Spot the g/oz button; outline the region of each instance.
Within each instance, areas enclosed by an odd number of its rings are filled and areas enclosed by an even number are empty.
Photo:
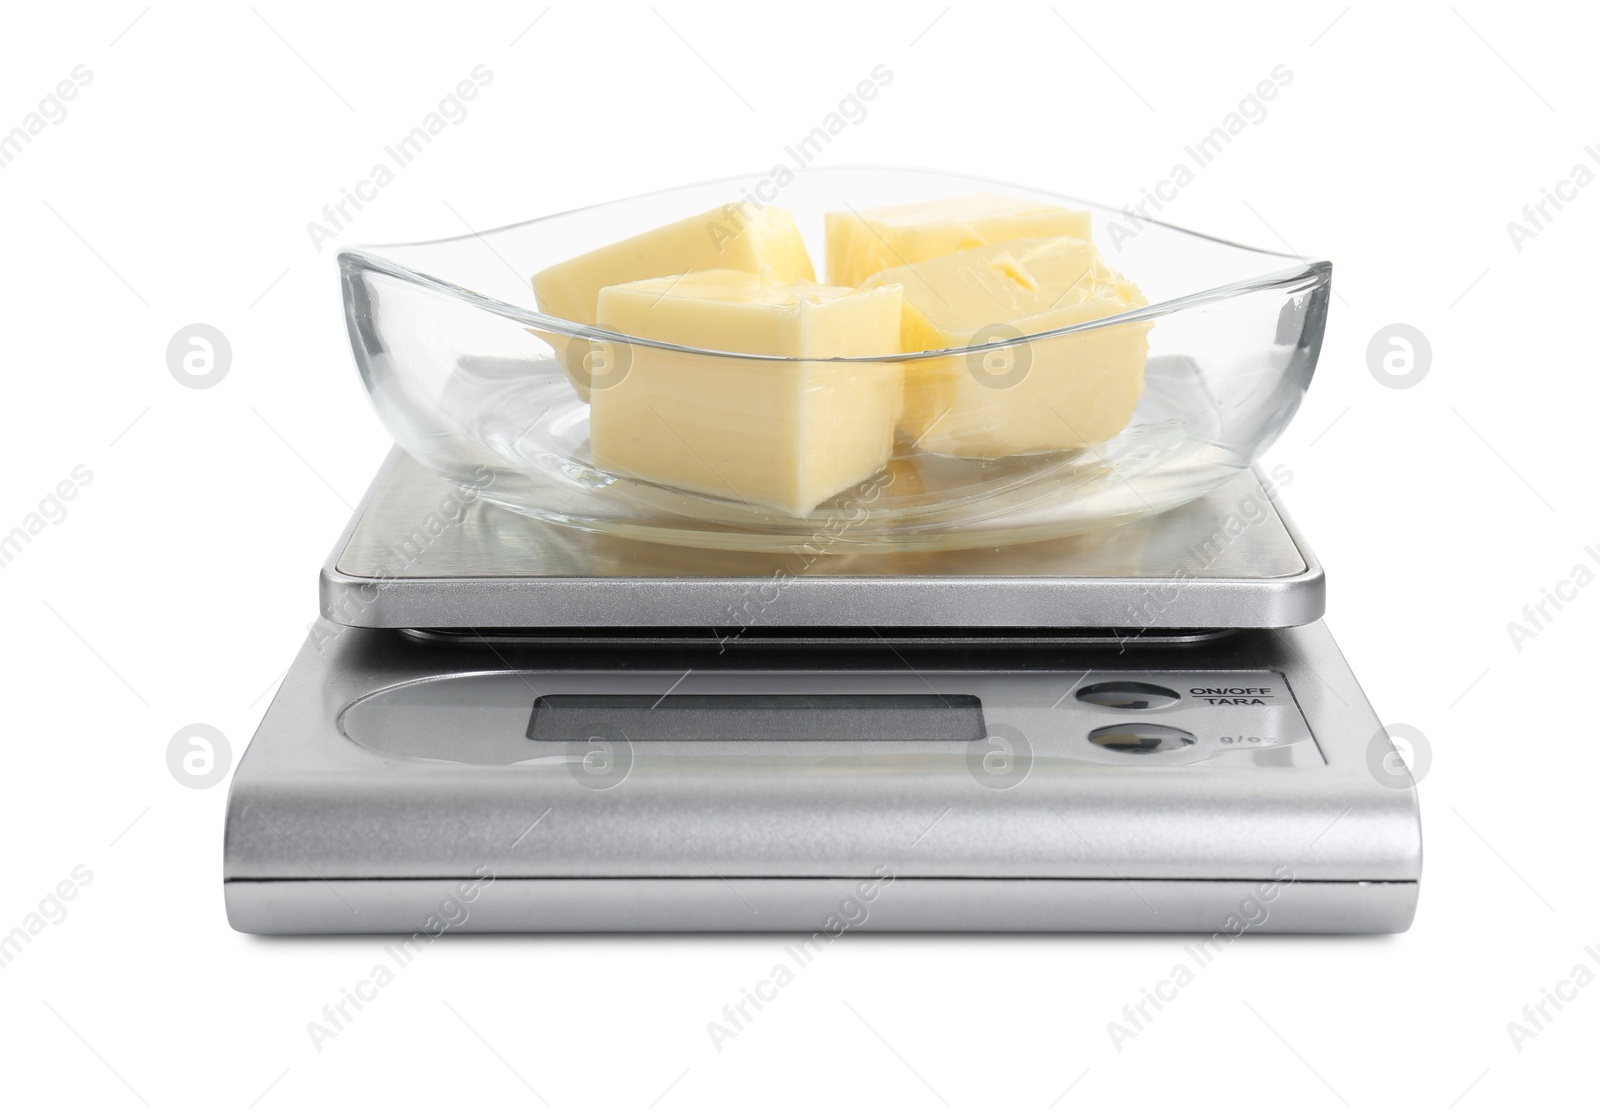
[[[1103,707],[1125,710],[1157,710],[1177,704],[1181,698],[1179,693],[1166,687],[1139,681],[1111,681],[1085,686],[1075,694],[1079,701]]]
[[[1179,728],[1165,725],[1138,723],[1127,723],[1097,728],[1089,733],[1088,738],[1091,743],[1120,753],[1147,754],[1173,751],[1197,744],[1195,736]]]

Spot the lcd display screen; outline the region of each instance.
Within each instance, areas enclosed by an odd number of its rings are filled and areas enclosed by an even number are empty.
[[[817,741],[871,742],[890,741],[969,741],[987,738],[981,703],[975,695],[929,693],[921,694],[554,694],[537,698],[526,734],[531,740],[563,742],[603,739],[639,741],[774,742]]]

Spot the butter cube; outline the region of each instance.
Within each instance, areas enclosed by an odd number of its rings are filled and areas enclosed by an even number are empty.
[[[870,276],[890,268],[920,263],[936,257],[1014,239],[1069,236],[1087,241],[1091,239],[1091,218],[1088,212],[1067,209],[1044,202],[1015,199],[992,194],[979,195],[825,214],[827,280],[834,285],[859,285]]]
[[[616,242],[545,269],[532,276],[532,282],[540,312],[579,324],[595,325],[598,297],[603,287],[639,280],[716,269],[729,269],[760,276],[772,282],[814,281],[815,270],[790,212],[770,205],[750,213],[749,206],[729,205]]]
[[[598,325],[628,335],[718,351],[803,359],[767,360],[683,352],[633,344],[614,373],[594,383],[590,415],[591,451],[600,468],[799,516],[876,474],[889,460],[904,386],[901,364],[891,361],[856,364],[826,362],[828,358],[894,354],[898,348],[901,324],[901,291],[888,283],[865,291],[803,282],[776,284],[734,270],[714,270],[610,286],[599,291]]]
[[[904,297],[901,343],[905,352],[934,351],[1015,338],[1017,342],[988,352],[924,358],[907,363],[905,412],[900,424],[902,434],[926,452],[983,458],[1075,448],[1108,440],[1128,425],[1142,391],[1150,322],[1131,322],[1044,339],[1022,338],[1142,308],[1148,304],[1138,288],[1107,265],[1092,245],[1076,238],[1015,239],[881,272],[867,280],[866,287],[900,286]]]

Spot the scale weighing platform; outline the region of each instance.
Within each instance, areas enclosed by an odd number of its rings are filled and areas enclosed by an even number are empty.
[[[249,933],[922,930],[1397,933],[1410,926],[1418,895],[1422,843],[1416,795],[1383,729],[1323,623],[1323,570],[1253,471],[1187,506],[1103,533],[997,549],[880,555],[756,554],[679,549],[550,526],[471,498],[395,450],[321,572],[321,615],[236,770],[227,807],[223,884],[230,924]]]

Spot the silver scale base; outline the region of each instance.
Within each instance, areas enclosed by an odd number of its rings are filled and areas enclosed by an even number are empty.
[[[416,528],[454,490],[396,451],[322,570],[322,613],[234,774],[226,816],[224,888],[231,925],[252,933],[691,931],[911,931],[1402,932],[1417,902],[1422,847],[1416,793],[1323,622],[1323,570],[1252,473],[1181,509],[1104,534],[990,551],[817,559],[772,593],[780,556],[700,553],[553,528],[477,502],[458,524],[418,545]]]

